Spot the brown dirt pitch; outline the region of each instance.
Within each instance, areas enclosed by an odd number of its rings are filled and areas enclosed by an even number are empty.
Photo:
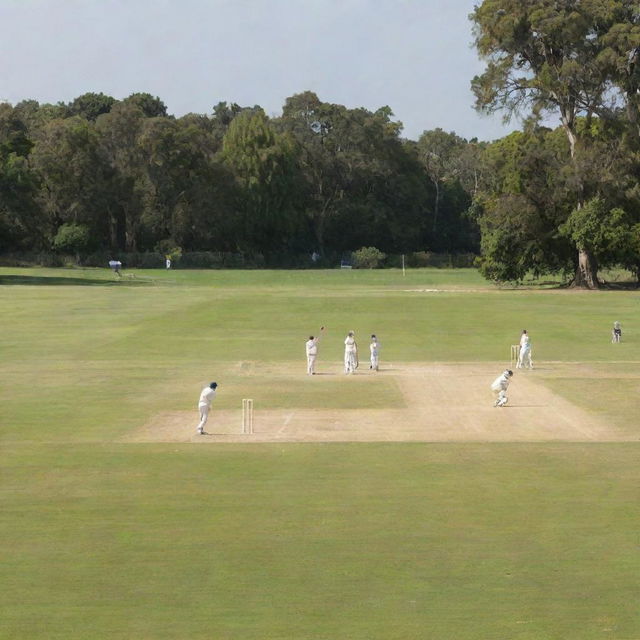
[[[125,442],[191,442],[206,443],[229,442],[261,443],[270,442],[543,442],[556,441],[591,442],[620,441],[622,437],[602,419],[573,404],[552,391],[553,383],[548,387],[542,384],[539,371],[516,371],[508,392],[509,402],[505,408],[494,408],[490,384],[503,368],[500,364],[479,363],[423,364],[412,363],[389,366],[375,375],[368,371],[355,374],[391,377],[401,391],[406,407],[397,409],[262,409],[256,405],[254,413],[254,434],[241,435],[241,410],[217,410],[214,404],[207,426],[208,434],[202,437],[195,433],[196,411],[164,413],[155,416],[146,424],[124,438]],[[283,364],[279,371],[292,378],[300,376],[299,368]]]

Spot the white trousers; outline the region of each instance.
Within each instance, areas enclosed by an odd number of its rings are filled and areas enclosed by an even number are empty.
[[[378,370],[378,355],[376,354],[371,354],[370,363],[371,361],[371,368],[375,370]]]
[[[355,372],[356,368],[356,351],[345,351],[344,359],[345,373],[351,373]]]
[[[307,374],[314,374],[315,372],[315,364],[317,356],[317,355],[313,354],[315,355],[307,355]]]
[[[207,422],[210,408],[209,404],[199,404],[198,407],[200,419],[197,429],[197,431],[204,431],[204,427]]]
[[[521,348],[518,362],[516,368],[528,368],[532,369],[531,347],[525,347]]]
[[[507,403],[507,397],[505,389],[500,389],[496,390],[494,389],[493,391],[495,399],[494,406],[501,406]]]

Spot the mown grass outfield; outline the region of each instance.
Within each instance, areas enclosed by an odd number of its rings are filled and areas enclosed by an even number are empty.
[[[243,272],[140,271],[117,282],[106,270],[4,269],[0,278],[0,638],[219,639],[617,639],[640,639],[640,426],[637,419],[640,384],[639,294],[631,291],[573,292],[544,287],[500,290],[487,285],[475,272],[438,270],[395,271]],[[320,350],[319,370],[339,372],[344,334],[354,328],[363,347],[372,330],[380,336],[384,362],[500,362],[525,327],[531,332],[539,383],[611,425],[621,442],[419,443],[127,443],[125,437],[163,411],[190,411],[194,429],[199,386],[215,378],[221,385],[212,413],[239,409],[248,384],[258,410],[294,407],[394,410],[406,402],[383,370],[377,375],[305,377],[304,340],[322,324],[329,328]],[[300,377],[283,386],[260,371],[260,363],[300,364]],[[614,319],[622,322],[624,343],[612,346],[609,334]]]

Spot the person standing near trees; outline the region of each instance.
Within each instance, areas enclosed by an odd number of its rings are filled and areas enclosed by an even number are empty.
[[[307,362],[307,375],[315,375],[315,366],[317,355],[318,342],[320,339],[324,331],[324,326],[320,328],[320,334],[315,338],[311,335],[305,345],[306,350]]]

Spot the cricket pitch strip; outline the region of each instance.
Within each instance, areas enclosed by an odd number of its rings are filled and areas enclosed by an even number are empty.
[[[157,414],[146,424],[120,440],[127,442],[215,443],[220,442],[264,443],[272,442],[607,442],[628,440],[615,432],[604,420],[562,398],[536,379],[536,371],[517,371],[509,390],[509,404],[503,408],[493,408],[489,386],[501,369],[501,365],[484,363],[426,364],[411,363],[390,366],[375,375],[391,378],[401,391],[406,407],[389,409],[262,409],[256,404],[254,434],[241,434],[241,410],[220,410],[213,406],[204,436],[195,434],[196,410]],[[278,370],[285,382],[288,376],[300,376],[299,368],[282,364]]]

